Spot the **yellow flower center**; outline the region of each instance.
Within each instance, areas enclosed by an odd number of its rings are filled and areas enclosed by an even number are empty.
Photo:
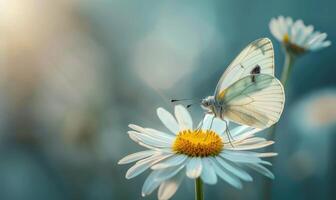
[[[283,42],[285,43],[289,43],[290,42],[289,35],[287,34],[285,34],[283,38]]]
[[[213,131],[211,130],[185,130],[179,132],[174,142],[172,147],[173,151],[179,154],[183,154],[187,155],[191,157],[200,157],[215,156],[219,154],[222,150],[224,146],[224,144],[220,136]]]
[[[283,42],[288,50],[296,54],[301,54],[305,52],[305,48],[302,47],[295,44],[290,41],[290,38],[288,34],[285,34],[283,37]]]

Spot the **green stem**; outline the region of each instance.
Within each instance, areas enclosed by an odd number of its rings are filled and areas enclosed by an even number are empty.
[[[285,60],[281,76],[281,82],[283,85],[284,89],[286,89],[287,83],[290,76],[295,59],[295,56],[287,51],[285,51]],[[271,140],[274,140],[275,138],[276,124],[271,127],[269,132],[270,134]]]
[[[203,184],[201,178],[197,178],[195,181],[195,200],[204,200],[203,189]]]
[[[286,87],[286,85],[290,75],[292,68],[293,65],[295,60],[295,56],[293,54],[286,51],[285,56],[285,62],[283,68],[283,69],[281,77],[281,82],[283,85],[285,89]]]
[[[292,68],[295,60],[295,56],[291,53],[287,51],[285,51],[285,60],[280,80],[283,85],[283,86],[285,90],[292,70]],[[270,180],[266,180],[264,187],[264,200],[270,200],[272,196],[272,181]],[[269,129],[270,140],[275,140],[276,124],[275,124]],[[270,152],[274,152],[274,146],[273,144],[270,148]],[[273,157],[269,160],[274,163],[272,164],[274,165],[275,158]]]

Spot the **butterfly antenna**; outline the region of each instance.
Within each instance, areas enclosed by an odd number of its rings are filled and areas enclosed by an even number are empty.
[[[186,101],[191,101],[194,99],[171,99],[172,104],[173,102]]]
[[[171,101],[170,99],[171,103],[185,101],[193,101],[195,102],[186,105],[185,107],[188,109],[189,108],[196,103],[195,100],[196,99],[171,99]]]
[[[189,104],[185,107],[188,108],[189,108],[193,105],[195,104],[193,103],[191,104]]]

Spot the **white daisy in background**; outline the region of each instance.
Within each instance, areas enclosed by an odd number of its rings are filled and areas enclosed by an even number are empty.
[[[273,174],[263,165],[270,165],[272,164],[260,158],[275,156],[277,153],[262,153],[250,151],[268,146],[274,143],[263,138],[254,136],[260,130],[245,126],[238,126],[230,131],[230,140],[226,131],[226,123],[209,115],[206,116],[200,129],[194,129],[192,119],[188,111],[180,104],[175,107],[175,117],[163,108],[158,108],[157,113],[159,118],[162,122],[171,132],[164,132],[149,128],[145,128],[131,124],[129,126],[132,130],[128,132],[130,138],[142,146],[149,149],[126,156],[120,160],[118,164],[125,164],[136,162],[126,173],[126,179],[132,179],[148,169],[152,170],[145,182],[142,189],[142,196],[150,195],[158,186],[158,199],[168,199],[174,195],[185,176],[191,179],[195,179],[200,178],[204,183],[211,184],[216,184],[219,177],[236,188],[242,188],[242,181],[253,181],[252,177],[243,168],[250,168],[272,179],[274,178]]]
[[[283,43],[287,50],[293,53],[297,54],[301,54],[307,51],[316,51],[322,49],[331,45],[331,41],[326,41],[327,35],[326,33],[322,33],[318,31],[314,31],[314,27],[311,25],[306,26],[302,20],[293,21],[292,18],[288,17],[278,16],[280,17],[271,19],[269,26],[271,32],[277,40]]]
[[[305,135],[316,136],[320,137],[322,133],[333,133],[336,123],[336,90],[332,88],[316,91],[306,96],[296,103],[291,110],[291,114],[290,117],[292,118],[293,126],[297,128],[299,132]]]
[[[332,88],[321,89],[305,96],[291,107],[289,110],[289,117],[288,121],[290,126],[292,129],[288,131],[294,134],[296,139],[295,146],[292,150],[292,154],[288,156],[287,163],[289,172],[293,171],[294,168],[296,173],[288,173],[291,177],[297,181],[309,178],[322,178],[328,175],[330,169],[330,160],[334,160],[334,152],[332,149],[334,144],[336,123],[336,89]]]

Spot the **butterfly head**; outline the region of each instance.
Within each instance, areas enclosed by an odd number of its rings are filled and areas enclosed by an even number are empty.
[[[215,104],[215,100],[213,96],[209,96],[201,100],[201,107],[208,112],[213,113],[214,106]]]

